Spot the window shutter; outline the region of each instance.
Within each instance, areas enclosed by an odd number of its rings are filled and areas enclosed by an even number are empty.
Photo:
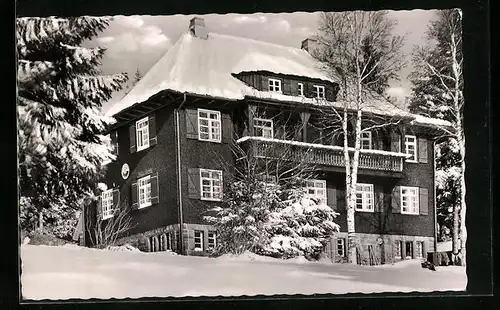
[[[200,175],[199,168],[188,168],[188,197],[191,198],[196,199],[200,199],[201,195],[200,188]]]
[[[269,77],[261,76],[261,85],[262,91],[269,91],[269,82],[268,78]]]
[[[395,186],[392,191],[391,203],[392,209],[392,213],[401,213],[401,203],[400,186]]]
[[[151,116],[150,116],[148,120],[149,130],[149,138],[150,136],[149,142],[150,146],[153,146],[157,144],[157,136],[156,131],[155,116],[153,115]]]
[[[99,196],[99,197],[96,204],[96,214],[97,220],[102,220],[102,196]]]
[[[154,173],[150,178],[151,190],[151,203],[153,204],[157,204],[159,203],[159,199],[158,180],[158,173]]]
[[[428,215],[429,211],[429,207],[428,190],[427,188],[419,188],[419,214],[422,215]]]
[[[374,194],[375,195],[374,200],[374,211],[377,212],[383,212],[384,210],[384,193],[381,191],[377,192],[376,190]]]
[[[222,114],[222,139],[224,143],[231,143],[233,135],[233,124],[231,118],[228,114]]]
[[[198,139],[198,111],[193,109],[187,109],[185,110],[186,120],[186,137],[189,139]]]
[[[336,189],[327,187],[326,192],[327,190],[327,205],[331,207],[333,210],[337,210],[337,198]]]
[[[131,184],[131,199],[132,207],[133,209],[137,209],[139,205],[138,202],[138,186],[137,182]]]
[[[283,89],[282,90],[283,94],[288,95],[292,95],[291,85],[291,81],[288,79],[283,79],[282,81],[283,85]]]
[[[114,214],[115,210],[117,210],[120,206],[119,207],[120,201],[120,193],[119,189],[114,189],[113,192],[113,209],[112,213]]]
[[[422,138],[418,138],[418,159],[420,163],[428,163],[428,142],[426,139]]]
[[[305,82],[304,85],[304,96],[307,97],[312,98],[313,96],[313,85],[311,83]]]
[[[136,142],[136,129],[135,122],[134,124],[130,126],[129,130],[130,142],[130,153],[134,153],[137,151]]]
[[[398,133],[394,131],[392,131],[390,135],[391,139],[391,152],[401,152],[401,135]]]

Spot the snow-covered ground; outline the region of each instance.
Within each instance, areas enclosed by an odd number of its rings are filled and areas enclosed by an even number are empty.
[[[254,295],[332,293],[339,294],[359,292],[365,293],[380,292],[443,291],[447,290],[460,291],[465,290],[467,279],[464,267],[437,267],[437,272],[421,268],[418,259],[395,264],[372,267],[341,264],[332,264],[328,262],[310,262],[300,259],[286,261],[248,254],[237,257],[229,256],[214,258],[180,256],[168,252],[148,253],[128,251],[110,251],[91,249],[74,246],[45,246],[21,245],[22,270],[21,281],[23,299],[38,300],[42,299],[97,298],[118,298],[202,296],[231,296]]]

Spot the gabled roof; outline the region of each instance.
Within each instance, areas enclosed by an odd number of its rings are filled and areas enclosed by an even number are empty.
[[[238,79],[233,75],[244,72],[266,71],[281,74],[299,76],[338,83],[338,79],[328,75],[320,67],[320,63],[304,50],[251,39],[213,33],[209,33],[207,39],[198,38],[186,32],[145,75],[131,90],[127,95],[108,109],[106,116],[112,116],[136,104],[144,102],[161,91],[167,90],[230,100],[241,100],[246,97],[318,105],[328,105],[342,107],[342,103],[280,94],[271,92],[257,90],[249,86]],[[414,123],[424,125],[450,125],[445,121],[414,115],[394,105],[381,96],[374,95],[363,107],[364,111],[383,115],[407,117],[414,119]]]
[[[250,71],[267,71],[282,74],[301,76],[333,82],[336,81],[320,70],[315,59],[303,50],[250,39],[213,33],[209,33],[208,39],[200,39],[186,32],[144,76],[123,99],[116,103],[107,111],[107,115],[111,116],[137,103],[143,102],[152,96],[163,90],[170,90],[233,100],[242,100],[246,94],[253,94],[253,89],[236,78],[232,74]]]

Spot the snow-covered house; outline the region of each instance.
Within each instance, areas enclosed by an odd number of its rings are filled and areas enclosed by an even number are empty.
[[[309,194],[325,200],[327,204],[338,211],[341,231],[325,250],[335,261],[343,261],[346,255],[345,171],[340,141],[328,138],[327,132],[315,125],[319,108],[335,106],[339,83],[321,70],[307,50],[315,42],[305,39],[301,49],[209,32],[202,18],[195,18],[190,21],[189,29],[145,75],[123,99],[106,112],[118,121],[110,130],[110,135],[117,148],[117,159],[108,164],[106,180],[108,190],[103,192],[99,212],[104,219],[110,216],[111,209],[120,201],[130,204],[135,226],[122,241],[140,243],[149,251],[172,250],[188,255],[202,254],[217,243],[217,235],[203,220],[204,212],[220,199],[224,182],[229,182],[224,167],[236,164],[230,147],[230,143],[238,143],[257,154],[274,145],[290,145],[297,158],[316,165],[320,176],[307,184]],[[421,257],[434,250],[435,238],[434,149],[432,127],[439,121],[413,115],[397,109],[383,100],[375,100],[366,110],[375,117],[404,120],[408,126],[392,126],[363,134],[356,213],[356,228],[361,259],[366,260],[372,256],[383,262]]]

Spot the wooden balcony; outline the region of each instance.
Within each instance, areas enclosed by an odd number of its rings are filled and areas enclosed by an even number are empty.
[[[310,164],[326,167],[345,167],[345,163],[343,147],[284,140],[272,139],[260,137],[252,137],[248,136],[238,140],[238,143],[244,148],[251,152],[256,158],[281,158],[286,160],[299,161],[304,161]],[[376,172],[382,172],[399,173],[403,171],[403,164],[406,154],[400,153],[377,150],[360,150],[359,165],[360,172],[364,170]],[[353,152],[354,148],[349,151]]]

